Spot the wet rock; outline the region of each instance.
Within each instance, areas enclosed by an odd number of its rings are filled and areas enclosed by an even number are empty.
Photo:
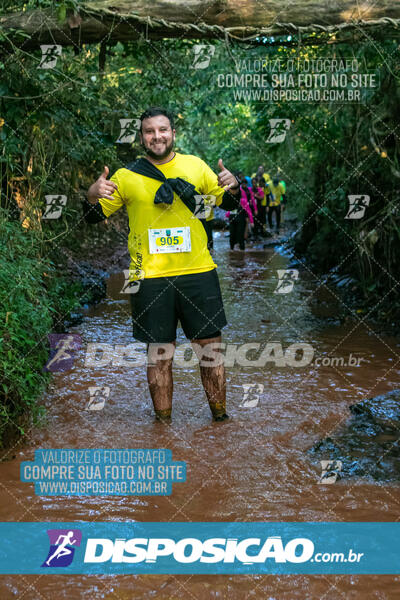
[[[352,417],[332,435],[319,441],[309,450],[310,454],[323,460],[342,461],[342,466],[340,474],[340,478],[362,477],[379,481],[400,481],[400,390],[395,390],[386,394],[370,399],[366,399],[349,407]]]
[[[107,272],[101,269],[93,267],[91,264],[85,261],[79,261],[68,264],[72,280],[78,280],[83,289],[81,297],[82,304],[94,304],[106,297],[106,279],[110,276]]]
[[[68,329],[72,326],[79,325],[83,320],[83,314],[76,312],[71,312],[65,320],[64,318],[63,327],[64,329]]]
[[[55,333],[61,333],[67,331],[70,327],[78,325],[82,322],[84,317],[80,310],[86,309],[90,306],[99,302],[106,297],[106,280],[110,275],[103,270],[95,267],[85,261],[75,261],[69,257],[67,262],[68,274],[71,284],[75,283],[79,283],[79,297],[80,309],[71,311],[68,315],[59,315],[53,325]]]
[[[372,423],[377,427],[381,427],[385,431],[392,429],[399,433],[400,417],[400,390],[396,390],[387,393],[387,394],[370,399],[364,400],[356,404],[350,406],[350,410],[352,414],[358,416],[359,422]]]
[[[299,259],[295,258],[291,258],[289,262],[288,263],[287,268],[291,269],[304,266],[304,262]]]
[[[339,267],[335,266],[327,273],[321,275],[320,278],[322,278],[333,285],[337,288],[342,288],[347,291],[349,287],[350,289],[356,289],[357,285],[357,280],[353,277],[348,274],[344,274],[339,272]]]
[[[336,286],[340,288],[343,287],[345,288],[356,284],[357,283],[355,279],[349,276],[338,277],[337,279],[333,278],[333,282],[337,285]]]
[[[277,246],[281,244],[281,239],[277,238],[275,238],[263,243],[263,247],[264,249],[267,248]]]

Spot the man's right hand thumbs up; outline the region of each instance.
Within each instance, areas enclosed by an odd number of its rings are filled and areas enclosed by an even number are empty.
[[[106,166],[104,166],[103,172],[94,184],[90,188],[88,192],[88,198],[90,203],[95,204],[101,198],[106,198],[112,200],[114,191],[118,190],[117,185],[113,182],[107,179],[109,172],[109,168]]]

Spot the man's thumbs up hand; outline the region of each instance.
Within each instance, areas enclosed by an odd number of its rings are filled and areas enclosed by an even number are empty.
[[[107,179],[109,172],[109,168],[105,165],[102,173],[95,183],[90,187],[88,194],[88,198],[90,203],[95,204],[101,198],[105,198],[113,200],[113,195],[114,191],[118,190],[117,185],[113,182]]]
[[[220,172],[218,175],[218,185],[226,190],[232,189],[232,192],[239,190],[239,185],[235,177],[229,170],[224,167],[223,162],[221,157],[218,161],[218,165]]]

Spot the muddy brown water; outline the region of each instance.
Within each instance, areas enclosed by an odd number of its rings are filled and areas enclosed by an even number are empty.
[[[30,430],[22,442],[5,453],[8,460],[0,464],[0,521],[398,521],[400,512],[400,487],[392,484],[377,484],[361,480],[336,481],[333,485],[320,485],[321,465],[306,452],[315,442],[329,434],[349,417],[348,406],[360,400],[398,388],[400,339],[377,333],[372,325],[349,320],[342,324],[336,319],[338,298],[320,285],[309,269],[303,269],[290,294],[275,294],[278,269],[287,269],[291,259],[273,248],[251,247],[243,254],[229,252],[226,237],[218,235],[215,254],[229,324],[224,330],[225,343],[280,342],[284,350],[291,343],[305,342],[312,345],[318,357],[362,357],[359,366],[328,366],[280,367],[267,363],[266,367],[236,366],[227,368],[228,409],[230,422],[212,423],[196,366],[175,369],[173,422],[170,426],[154,423],[144,366],[89,368],[84,366],[84,349],[88,343],[132,344],[128,298],[119,295],[122,273],[110,276],[107,299],[88,311],[82,324],[69,330],[82,336],[83,345],[70,372],[56,373],[44,399],[48,419],[42,427]],[[26,575],[0,577],[0,599],[22,598],[26,600],[159,598],[164,599],[279,599],[400,598],[400,577],[391,575],[276,576],[272,575],[205,576],[201,575],[106,576]],[[34,495],[33,484],[19,482],[20,461],[34,459],[34,450],[41,448],[170,448],[174,459],[187,462],[187,483],[176,483],[170,497],[41,497]],[[111,393],[102,411],[87,411],[89,386],[108,385]],[[256,383],[264,386],[257,405],[249,408],[243,400],[243,385]],[[180,331],[178,345],[186,340]]]

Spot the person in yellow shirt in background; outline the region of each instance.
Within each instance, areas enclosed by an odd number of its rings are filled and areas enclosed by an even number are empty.
[[[260,165],[257,170],[256,172],[251,175],[251,179],[255,178],[260,179],[260,178],[264,178],[265,183],[268,184],[272,181],[270,176],[269,174],[265,172],[265,169],[263,165]]]
[[[284,200],[282,200],[281,217],[281,223],[285,222],[284,221],[284,218],[287,202],[286,188],[286,184],[284,180],[280,178],[283,176],[281,175],[283,174],[279,173],[280,180],[279,182],[281,185],[283,189],[284,197],[283,195]]]
[[[171,418],[173,388],[172,365],[176,342],[176,327],[179,320],[185,334],[191,341],[199,360],[202,382],[214,420],[222,421],[228,418],[226,411],[226,380],[222,354],[215,350],[213,359],[207,353],[207,346],[221,343],[221,329],[227,324],[215,264],[207,247],[207,234],[201,220],[204,216],[202,196],[215,197],[215,205],[227,210],[237,209],[240,201],[239,184],[235,176],[218,160],[219,172],[218,177],[205,162],[196,156],[180,154],[174,151],[175,134],[173,117],[166,109],[154,107],[145,111],[141,116],[140,140],[146,155],[127,168],[121,168],[107,181],[108,167],[90,188],[84,206],[85,221],[94,223],[103,220],[125,205],[129,220],[128,248],[131,256],[130,279],[138,283],[134,293],[130,294],[132,314],[133,335],[137,340],[147,343],[148,355],[147,378],[157,420],[169,422]]]
[[[272,181],[267,186],[267,206],[268,222],[270,230],[272,231],[272,217],[275,212],[276,226],[276,233],[279,234],[280,227],[281,217],[282,202],[285,202],[285,192],[284,188],[281,184],[279,175],[275,175]]]

